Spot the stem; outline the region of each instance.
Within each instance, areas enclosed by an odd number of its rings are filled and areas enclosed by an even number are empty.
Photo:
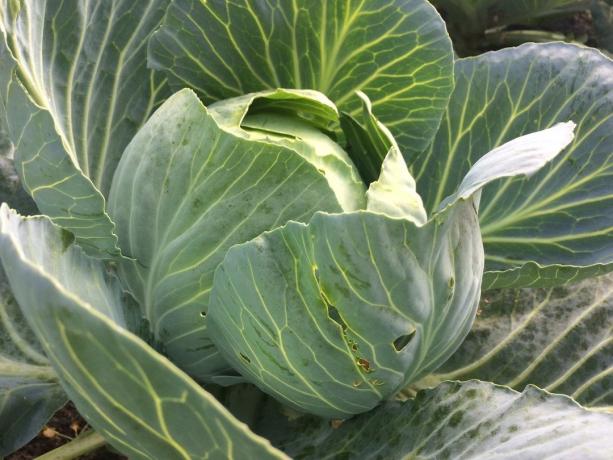
[[[105,445],[106,443],[102,436],[93,430],[89,430],[71,441],[43,455],[36,458],[36,460],[68,460],[77,458],[94,450]]]
[[[485,31],[485,38],[490,45],[497,46],[515,46],[527,42],[536,42],[538,43],[554,41],[569,41],[565,35],[559,33],[539,30],[501,30]]]

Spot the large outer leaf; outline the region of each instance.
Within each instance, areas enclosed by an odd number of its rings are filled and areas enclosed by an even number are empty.
[[[66,401],[66,397],[57,380],[33,333],[27,324],[11,293],[4,271],[0,264],[0,456],[7,455],[27,442],[37,434],[43,425],[60,406]],[[13,164],[11,143],[7,136],[7,129],[4,125],[5,117],[0,112],[0,202],[7,202],[24,213],[36,213],[36,205],[22,188]]]
[[[436,220],[420,228],[411,222],[363,211],[336,215],[316,214],[308,225],[292,223],[231,249],[217,271],[208,317],[212,324],[210,333],[221,352],[244,377],[293,407],[326,417],[346,417],[372,408],[408,382],[437,367],[457,348],[472,324],[480,285],[483,256],[476,214],[470,201],[462,202]]]
[[[267,419],[261,427],[262,432],[294,458],[299,459],[406,459],[497,459],[516,460],[554,458],[560,460],[610,460],[613,444],[610,434],[613,430],[613,415],[594,412],[582,408],[568,397],[550,394],[531,385],[522,393],[484,382],[470,381],[464,383],[446,382],[434,389],[420,392],[415,399],[404,402],[388,402],[372,411],[347,421],[337,428],[319,419],[304,417],[290,423],[290,429],[285,428],[287,421],[279,418],[274,425]]]
[[[11,293],[4,271],[0,265],[0,456],[5,456],[30,441],[41,429],[44,423],[65,403],[67,398],[59,383],[56,375],[43,353],[37,340],[22,314]]]
[[[155,335],[173,361],[192,375],[203,379],[228,367],[210,340],[205,319],[214,271],[231,245],[249,240],[264,231],[281,225],[291,219],[305,221],[317,210],[342,211],[339,202],[323,174],[312,164],[294,150],[269,140],[250,139],[246,130],[239,135],[220,126],[191,90],[185,89],[168,99],[139,132],[127,149],[118,169],[109,200],[109,211],[116,221],[122,250],[138,262],[123,262],[124,277],[143,306]]]
[[[613,63],[597,51],[570,45],[556,43],[543,45],[531,44],[458,61],[456,65],[456,88],[440,130],[431,147],[412,162],[411,167],[427,209],[435,209],[444,197],[455,190],[471,164],[491,149],[521,134],[548,127],[557,122],[571,120],[577,123],[576,139],[563,155],[529,179],[501,181],[485,189],[481,202],[480,217],[486,254],[486,275],[483,287],[539,285],[560,283],[608,271],[613,267],[613,229],[612,169],[613,121],[611,110],[613,99]]]
[[[152,71],[146,68],[146,46],[149,35],[162,19],[168,0],[143,0],[136,2],[129,0],[86,1],[74,0],[2,0],[2,24],[8,35],[8,44],[16,59],[20,78],[37,104],[50,112],[69,155],[87,177],[106,195],[110,187],[113,174],[124,148],[163,95],[163,80],[154,78]]]
[[[177,0],[170,5],[161,29],[151,38],[149,60],[153,68],[164,70],[175,87],[193,87],[207,103],[265,89],[281,87],[315,89],[329,96],[342,110],[354,113],[359,111],[360,101],[353,93],[357,90],[363,91],[372,99],[375,113],[394,133],[404,154],[417,153],[427,146],[438,124],[452,88],[453,65],[451,45],[443,22],[431,5],[424,0],[350,0],[342,1],[312,0],[276,1],[222,0]]]
[[[115,256],[118,252],[112,223],[104,210],[104,196],[109,190],[113,174],[124,148],[164,94],[164,80],[154,78],[152,71],[146,68],[146,45],[148,36],[162,18],[168,0],[131,1],[127,0],[93,1],[65,0],[2,0],[0,13],[1,25],[16,65],[19,79],[26,87],[25,93],[14,80],[6,102],[10,138],[16,145],[16,165],[27,191],[32,195],[41,211],[52,218],[55,223],[70,230],[87,251],[104,257]],[[10,56],[3,55],[3,66],[7,67]],[[12,72],[7,72],[3,79],[10,81]]]
[[[8,74],[8,80],[1,88],[6,91],[3,96],[7,118],[8,131],[15,148],[15,165],[20,177],[20,184],[34,200],[41,211],[50,217],[57,224],[74,233],[79,244],[90,253],[110,257],[118,254],[117,238],[114,234],[114,225],[105,211],[104,198],[92,183],[71,160],[60,138],[55,131],[54,122],[49,113],[36,106],[30,99],[12,71]],[[0,65],[5,66],[6,61]]]
[[[266,459],[283,457],[267,441],[251,433],[246,426],[234,419],[217,401],[171,363],[120,324],[126,321],[117,282],[98,261],[87,258],[76,245],[66,245],[65,234],[43,217],[24,219],[3,206],[0,210],[0,254],[14,292],[31,326],[40,340],[65,389],[81,413],[112,446],[134,459],[159,459],[226,458],[230,457]]]
[[[466,340],[454,355],[434,374],[425,378],[422,384],[433,385],[442,380],[475,378],[508,385],[521,391],[527,384],[535,384],[548,390],[570,395],[585,406],[613,406],[613,276],[607,275],[603,277],[563,287],[544,289],[501,290],[485,294],[474,325]]]

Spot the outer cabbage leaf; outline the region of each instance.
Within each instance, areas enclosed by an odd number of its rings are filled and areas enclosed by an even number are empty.
[[[345,190],[332,190],[325,174],[326,165],[310,160],[304,151],[300,152],[302,140],[245,130],[238,125],[245,115],[245,99],[231,100],[208,111],[191,90],[183,90],[168,99],[139,132],[126,150],[116,174],[109,200],[109,211],[116,222],[122,250],[136,262],[122,261],[122,274],[143,307],[155,336],[171,359],[190,374],[202,380],[230,368],[210,340],[206,315],[215,270],[230,246],[249,240],[264,231],[279,226],[292,219],[306,222],[316,210],[342,211],[339,195]],[[251,105],[265,104],[275,94],[273,106],[303,104],[302,111],[308,114],[330,114],[330,107],[310,94],[283,91],[261,93],[262,101],[250,101]],[[363,191],[362,185],[347,176],[347,180]]]
[[[0,443],[0,456],[8,455],[35,437],[47,420],[66,402],[67,398],[59,383],[56,375],[44,354],[37,340],[22,314],[12,295],[4,271],[0,265]]]
[[[34,334],[30,329],[12,295],[4,270],[0,267],[0,434],[0,456],[5,456],[22,446],[35,436],[50,417],[67,399]],[[7,202],[23,213],[36,213],[36,206],[30,197],[23,189],[13,163],[13,148],[9,139],[2,106],[0,110],[0,202]],[[0,62],[1,67],[7,62]]]
[[[613,268],[613,201],[611,193],[613,129],[611,106],[613,102],[613,62],[595,50],[559,43],[538,45],[530,44],[457,61],[456,66],[456,87],[440,130],[430,148],[411,163],[410,167],[427,210],[436,209],[444,197],[456,189],[470,166],[488,151],[519,135],[553,126],[556,122],[572,120],[577,124],[575,140],[563,155],[529,178],[503,180],[485,190],[481,201],[480,218],[486,255],[485,288],[535,285],[542,286],[558,284],[606,272]]]
[[[169,1],[163,0],[84,2],[77,0],[2,0],[2,26],[7,35],[7,42],[17,64],[19,77],[36,104],[49,112],[68,155],[74,163],[105,196],[109,191],[114,171],[125,147],[138,129],[165,95],[163,80],[154,77],[153,72],[146,67],[146,50],[148,36],[159,25]]]
[[[114,225],[105,211],[104,198],[92,183],[71,160],[55,130],[53,121],[49,113],[39,108],[31,102],[22,86],[13,75],[6,87],[6,107],[10,137],[15,145],[15,166],[20,178],[20,184],[34,200],[40,210],[51,218],[58,225],[74,233],[79,244],[91,254],[106,257],[118,256],[117,237],[114,233]]]
[[[484,382],[469,381],[465,382],[446,382],[433,389],[420,392],[414,400],[387,402],[370,412],[355,417],[338,426],[312,417],[303,417],[293,421],[269,414],[260,424],[260,431],[293,458],[334,459],[386,458],[391,460],[436,458],[471,459],[540,459],[549,457],[564,460],[586,459],[595,460],[609,460],[613,445],[610,434],[613,429],[613,415],[595,412],[584,409],[568,397],[550,394],[531,385],[520,394],[508,388]]]
[[[476,208],[481,187],[498,178],[533,172],[562,150],[572,139],[573,123],[566,123],[542,132],[525,136],[493,151],[471,169],[459,190],[445,202],[445,207],[422,227],[410,221],[367,211],[339,214],[317,213],[308,224],[290,223],[230,249],[215,274],[208,319],[211,323],[210,333],[222,355],[248,380],[292,407],[326,417],[343,418],[372,408],[407,384],[441,365],[459,345],[470,329],[478,303],[483,269],[483,253]],[[510,152],[517,158],[514,162],[504,161]],[[501,167],[491,169],[491,161]]]
[[[99,261],[87,257],[78,246],[67,242],[65,232],[54,226],[45,217],[22,218],[4,205],[0,209],[0,255],[16,298],[57,373],[67,394],[88,421],[113,447],[135,459],[167,458],[225,458],[235,456],[239,458],[286,458],[265,440],[251,433],[245,425],[239,422],[210,395],[170,362],[125,328],[129,323],[130,314],[121,298],[121,289],[118,282]]]
[[[434,8],[425,0],[403,0],[391,2],[382,0],[362,1],[355,0],[330,2],[326,0],[267,1],[231,0],[179,0],[171,3],[161,28],[151,38],[149,50],[149,62],[152,67],[164,71],[175,88],[192,87],[208,103],[262,90],[282,87],[312,89],[320,91],[332,99],[341,110],[354,114],[360,111],[360,102],[354,93],[361,89],[372,99],[375,112],[396,136],[404,154],[410,155],[423,150],[429,143],[438,125],[452,88],[453,58],[451,44],[442,20]]]
[[[125,146],[165,93],[165,80],[154,78],[152,71],[146,68],[146,40],[163,15],[168,0],[83,2],[75,0],[62,1],[4,0],[0,4],[0,21],[10,53],[2,54],[3,81],[2,89],[7,113],[10,138],[15,145],[15,161],[24,187],[34,199],[41,211],[52,218],[55,223],[73,232],[78,242],[91,254],[107,258],[119,255],[113,224],[105,212],[104,197],[108,192],[113,174]],[[12,69],[13,58],[16,66],[15,73]]]
[[[452,379],[479,379],[492,381],[521,390],[528,384],[535,384],[550,391],[567,394],[585,406],[613,409],[613,276],[605,276],[562,287],[550,288],[493,291],[484,294],[473,328],[458,351],[435,373],[423,379],[418,385],[432,386],[443,380]]]

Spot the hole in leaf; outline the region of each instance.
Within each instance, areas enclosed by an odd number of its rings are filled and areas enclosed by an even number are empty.
[[[415,335],[416,331],[414,330],[408,334],[398,337],[393,343],[394,347],[398,352],[403,350],[409,343]]]
[[[329,318],[341,326],[344,331],[348,327],[341,317],[340,314],[337,309],[333,306],[328,304],[327,306],[328,316]]]
[[[207,312],[203,311],[201,313],[200,311],[200,316],[204,318],[205,317],[207,316]]]
[[[361,358],[356,358],[356,363],[364,372],[369,373],[373,371],[370,367],[370,363],[367,359]]]
[[[249,358],[245,355],[241,353],[239,353],[239,355],[246,363],[250,364],[251,362]]]

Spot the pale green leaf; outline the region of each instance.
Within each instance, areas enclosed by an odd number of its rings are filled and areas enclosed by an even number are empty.
[[[418,225],[426,224],[427,218],[421,198],[416,191],[415,181],[409,172],[405,161],[397,147],[393,146],[382,163],[380,176],[378,180],[371,183],[367,192],[367,210],[382,213],[392,217],[408,219]]]
[[[74,234],[79,244],[91,254],[103,257],[110,257],[120,254],[117,245],[117,237],[114,233],[114,225],[105,211],[105,204],[103,196],[92,183],[70,159],[60,138],[56,133],[53,120],[48,112],[39,108],[30,100],[22,86],[13,73],[10,78],[3,94],[7,116],[9,134],[15,148],[15,167],[19,174],[21,187],[34,199],[38,208],[56,223]]]
[[[169,0],[112,0],[93,2],[50,0],[42,2],[37,0],[2,0],[2,26],[7,35],[7,42],[17,65],[19,77],[38,106],[49,112],[68,155],[85,176],[106,196],[110,188],[114,171],[125,147],[138,129],[165,95],[164,81],[155,77],[146,65],[147,38],[160,23]]]
[[[50,417],[66,402],[67,398],[56,376],[38,342],[15,301],[9,287],[4,271],[0,265],[0,456],[8,455],[35,437]]]
[[[478,379],[492,381],[521,390],[528,384],[534,384],[553,392],[568,394],[585,406],[613,408],[613,276],[606,275],[602,277],[562,287],[551,288],[492,291],[484,294],[474,326],[461,347],[442,367],[422,381],[421,385],[434,385],[442,380],[453,379]]]
[[[477,211],[481,188],[493,181],[516,174],[533,173],[554,157],[572,138],[573,123],[565,123],[549,130],[525,136],[487,154],[471,168],[456,193],[447,198],[441,207],[427,223],[371,211],[336,214],[316,213],[307,225],[293,222],[230,249],[216,271],[208,316],[211,326],[210,333],[221,354],[249,381],[296,409],[326,417],[342,418],[368,410],[396,393],[402,386],[414,381],[444,363],[463,340],[471,326],[480,292],[483,269],[483,254]]]
[[[343,114],[341,118],[341,125],[347,138],[350,155],[357,166],[365,182],[370,184],[367,194],[367,209],[376,212],[380,212],[393,217],[407,218],[417,224],[422,225],[426,222],[427,218],[421,198],[417,192],[415,181],[408,170],[407,166],[396,141],[390,131],[374,116],[370,99],[362,92],[357,93],[362,102],[361,123],[347,114]]]
[[[240,458],[268,459],[284,457],[265,440],[251,433],[245,425],[239,422],[208,393],[156,351],[122,326],[126,314],[123,303],[117,297],[119,290],[117,281],[98,260],[87,258],[78,246],[66,244],[65,233],[43,217],[22,218],[3,205],[0,211],[0,254],[16,298],[58,375],[68,395],[88,422],[115,448],[134,459]]]
[[[335,105],[321,93],[309,90],[298,90],[279,89],[255,93],[219,102],[208,107],[215,120],[223,129],[246,139],[263,141],[285,146],[295,151],[324,174],[329,185],[335,193],[338,201],[344,211],[363,209],[365,205],[365,188],[356,168],[347,154],[335,140],[332,132],[339,123],[339,115]]]
[[[612,174],[613,116],[610,108],[613,103],[613,62],[595,50],[559,43],[537,45],[530,44],[456,61],[456,87],[440,130],[429,149],[409,164],[427,210],[435,210],[444,198],[456,190],[469,168],[487,152],[519,136],[549,128],[560,122],[574,121],[577,125],[573,142],[552,162],[529,178],[507,179],[486,188],[481,199],[480,218],[486,255],[485,287],[554,285],[606,272],[613,268],[613,213]]]
[[[517,460],[554,458],[558,460],[609,460],[613,449],[613,443],[610,434],[613,430],[613,415],[595,412],[584,409],[568,397],[550,394],[531,385],[521,394],[508,388],[478,381],[446,382],[434,389],[420,392],[415,399],[404,402],[388,402],[370,412],[347,420],[338,427],[320,419],[304,417],[289,422],[278,417],[275,425],[269,420],[264,421],[261,432],[293,458],[322,460],[379,458],[392,460],[419,459],[489,460],[494,459]]]
[[[208,318],[211,323],[210,333],[222,354],[245,378],[292,407],[322,416],[342,418],[371,409],[409,382],[442,364],[459,345],[471,326],[478,301],[483,259],[476,214],[471,201],[461,201],[436,219],[420,228],[411,222],[365,211],[333,215],[317,213],[308,225],[292,223],[229,250],[216,272]]]
[[[354,115],[360,111],[360,100],[354,94],[361,89],[372,99],[375,113],[397,138],[403,154],[410,155],[420,151],[427,146],[438,125],[452,88],[453,70],[451,44],[442,19],[426,0],[403,0],[392,2],[382,0],[360,1],[295,0],[282,2],[237,0],[176,0],[170,5],[161,28],[152,36],[149,49],[149,62],[152,67],[164,71],[175,88],[192,87],[208,103],[266,89],[283,88],[301,88],[318,90],[325,94],[344,111]]]
[[[462,180],[456,192],[447,198],[439,205],[439,209],[443,209],[449,204],[461,199],[466,199],[489,183],[497,179],[506,178],[520,175],[531,176],[553,159],[566,147],[571,143],[574,137],[573,131],[576,125],[571,121],[564,123],[559,123],[551,128],[524,135],[508,142],[492,150],[475,162]]]
[[[137,262],[123,261],[122,275],[142,305],[157,340],[163,344],[165,351],[177,365],[201,380],[230,368],[210,340],[206,315],[215,269],[231,246],[249,240],[262,232],[282,225],[289,220],[307,221],[316,210],[342,211],[338,197],[319,168],[287,145],[298,140],[284,139],[280,143],[273,135],[260,139],[260,134],[220,126],[216,121],[220,112],[219,104],[209,113],[192,91],[186,89],[175,94],[162,105],[135,137],[122,158],[110,195],[109,211],[116,222],[122,250]],[[235,101],[229,100],[227,105],[236,109]]]
[[[16,67],[16,76],[5,69],[13,60],[6,52],[2,55],[3,79],[7,84],[2,89],[6,106],[10,138],[15,145],[15,161],[24,187],[37,203],[39,209],[56,223],[74,233],[78,242],[91,254],[106,258],[118,255],[117,238],[113,233],[113,225],[105,211],[104,197],[108,193],[115,168],[126,145],[165,94],[165,80],[155,78],[151,70],[146,68],[146,52],[147,38],[160,21],[167,5],[167,0],[150,0],[144,1],[114,0],[101,2],[16,0],[3,0],[0,5],[0,23]]]

